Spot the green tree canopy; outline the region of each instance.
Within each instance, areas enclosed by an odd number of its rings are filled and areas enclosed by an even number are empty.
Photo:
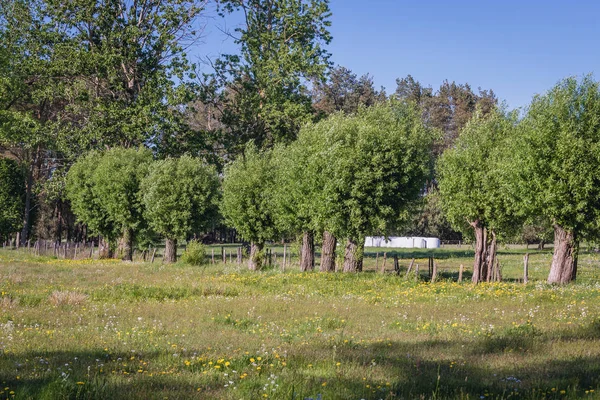
[[[222,15],[236,13],[242,16],[244,23],[231,34],[241,53],[221,56],[214,64],[215,72],[206,86],[207,92],[214,101],[222,105],[221,121],[227,132],[223,140],[229,153],[238,154],[244,150],[245,143],[251,140],[261,149],[280,142],[289,142],[295,138],[300,127],[312,117],[311,101],[306,83],[312,80],[322,80],[329,65],[329,55],[323,46],[330,42],[329,23],[330,12],[327,0],[278,0],[265,2],[261,0],[242,1],[238,0],[218,0]]]
[[[534,97],[522,124],[521,134],[509,153],[513,155],[513,162],[515,197],[521,211],[530,217],[540,216],[554,224],[555,238],[554,256],[548,281],[552,283],[566,283],[575,279],[577,270],[577,249],[579,240],[597,238],[600,219],[600,118],[600,84],[588,76],[580,80],[569,78],[561,81],[545,94]]]
[[[405,214],[410,203],[418,198],[432,169],[431,152],[435,133],[423,125],[419,111],[415,105],[404,103],[391,103],[360,109],[355,116],[336,114],[316,124],[305,127],[300,134],[297,146],[310,154],[300,167],[306,177],[297,181],[306,188],[299,193],[309,193],[309,188],[314,187],[313,193],[303,197],[306,204],[299,203],[298,210],[308,209],[313,229],[325,229],[337,237],[349,237],[349,253],[360,254],[365,235],[387,233]],[[360,269],[360,258],[350,257],[345,266],[346,271]]]
[[[468,236],[475,237],[476,243],[476,251],[473,278],[474,283],[491,279],[495,260],[496,234],[519,225],[510,209],[505,190],[506,181],[503,175],[503,161],[507,148],[506,142],[514,136],[516,122],[514,117],[505,115],[502,111],[496,110],[490,115],[476,114],[461,131],[453,147],[446,150],[439,159],[437,167],[439,187],[443,208],[453,227]],[[493,240],[491,244],[487,244],[489,239]]]
[[[203,164],[201,160],[188,156],[183,156],[179,158],[168,158],[151,164],[148,175],[142,180],[142,202],[144,206],[144,215],[151,229],[167,238],[167,248],[165,252],[165,261],[173,263],[176,259],[176,244],[178,239],[184,239],[192,233],[200,231],[210,226],[216,215],[219,182],[214,168]]]
[[[98,196],[93,178],[95,170],[102,156],[99,152],[93,151],[79,158],[71,167],[67,175],[66,184],[66,194],[71,204],[71,207],[78,220],[86,224],[90,233],[96,235],[101,235],[110,241],[115,240],[120,233],[116,228],[115,222],[103,205],[99,196]]]
[[[132,247],[137,233],[146,226],[143,216],[143,206],[140,196],[140,182],[147,173],[149,164],[152,160],[152,153],[146,149],[132,149],[114,148],[101,154],[93,152],[77,161],[70,170],[67,177],[67,194],[73,206],[73,210],[81,222],[88,224],[92,231],[104,235],[110,240],[121,236],[120,246],[125,259],[131,260],[132,254]]]
[[[22,228],[23,218],[23,207],[25,191],[24,183],[25,181],[23,172],[18,163],[13,160],[5,158],[0,158],[0,238],[4,239]]]
[[[273,196],[276,173],[273,168],[271,151],[260,151],[252,144],[248,144],[243,156],[227,166],[225,170],[223,184],[223,198],[221,204],[221,212],[228,224],[236,229],[243,238],[251,242],[251,256],[249,262],[249,269],[260,269],[260,252],[265,241],[276,237],[276,228]]]

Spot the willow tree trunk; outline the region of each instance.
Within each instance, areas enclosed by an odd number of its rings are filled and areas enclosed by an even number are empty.
[[[177,260],[177,240],[175,239],[166,239],[165,242],[165,247],[164,260],[163,258],[164,263],[175,263]]]
[[[482,274],[483,266],[485,263],[485,248],[486,246],[485,229],[478,219],[470,224],[474,229],[475,233],[475,256],[473,269],[472,282],[475,283],[479,283],[482,279]]]
[[[343,270],[345,272],[358,272],[362,271],[363,265],[363,253],[364,243],[359,243],[359,241],[355,239],[348,239],[345,248]]]
[[[314,261],[315,257],[314,242],[314,235],[312,231],[307,231],[303,233],[302,247],[301,254],[301,263],[300,267],[301,271],[310,271],[314,270]]]
[[[133,249],[133,232],[130,228],[123,229],[123,234],[119,241],[118,251],[123,261],[132,261]]]
[[[321,255],[320,272],[335,272],[335,252],[337,241],[336,237],[327,231],[323,232],[323,241]]]
[[[105,237],[101,237],[99,238],[98,257],[100,259],[108,259],[113,257],[112,251],[111,250],[109,241],[104,238]]]
[[[251,242],[250,247],[250,256],[248,262],[248,266],[249,270],[256,271],[261,269],[263,260],[262,250],[264,245],[265,244],[261,243]]]
[[[547,283],[555,283],[564,284],[575,280],[577,271],[577,262],[578,244],[574,232],[565,229],[557,225],[554,225],[554,250],[551,268]]]
[[[495,274],[497,241],[495,231],[490,231],[492,238],[491,242],[487,248],[486,253],[487,257],[486,258],[487,262],[486,269],[487,272],[486,277],[486,282],[490,282],[495,278]]]

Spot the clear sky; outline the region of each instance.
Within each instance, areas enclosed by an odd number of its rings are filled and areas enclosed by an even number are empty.
[[[395,91],[395,79],[410,74],[424,85],[436,88],[445,79],[459,83],[469,83],[474,88],[493,89],[501,101],[505,100],[511,108],[526,106],[535,93],[542,93],[564,77],[592,73],[600,80],[600,1],[481,0],[477,1],[453,0],[422,1],[394,0],[330,0],[333,42],[328,46],[334,63],[347,67],[359,75],[367,73],[373,76],[376,87],[384,86],[389,94]],[[205,42],[213,56],[229,47],[218,30],[208,27]]]

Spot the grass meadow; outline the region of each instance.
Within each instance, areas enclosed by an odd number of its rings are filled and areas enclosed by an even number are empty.
[[[545,285],[552,251],[530,251],[530,283],[521,283],[524,249],[505,249],[500,251],[504,282],[473,285],[468,281],[473,251],[464,247],[438,250],[397,250],[402,271],[399,277],[391,272],[393,251],[389,251],[386,274],[375,272],[376,254],[367,248],[366,271],[358,274],[299,273],[293,264],[283,272],[277,266],[262,272],[250,272],[235,263],[220,263],[199,267],[176,264],[87,260],[62,260],[6,250],[0,250],[0,398],[17,399],[316,399],[546,399],[600,398],[600,255],[582,251],[577,284],[561,287]],[[427,281],[427,255],[435,257],[441,277],[434,284]],[[421,279],[404,273],[412,256],[421,266]],[[456,282],[459,264],[466,266],[465,283]]]

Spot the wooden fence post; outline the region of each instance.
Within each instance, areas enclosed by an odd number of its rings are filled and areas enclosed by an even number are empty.
[[[382,266],[382,271],[384,271],[385,272],[387,260],[387,252],[384,252]]]
[[[153,263],[155,258],[155,253],[156,255],[157,248],[154,248],[151,259],[151,263]]]
[[[406,273],[406,277],[408,277],[413,267],[413,265],[415,261],[415,260],[416,259],[412,258]]]
[[[214,264],[215,264],[214,252],[214,248],[212,249],[211,250],[211,263]]]
[[[528,263],[529,255],[527,252],[524,257],[524,272],[523,283],[526,284],[528,283]]]
[[[400,270],[398,257],[397,254],[394,254],[394,270],[397,276],[398,275],[400,274]]]
[[[463,278],[463,271],[464,267],[463,264],[460,264],[458,280],[458,282],[462,282]]]
[[[431,283],[435,283],[435,282],[437,278],[437,263],[433,260],[433,256],[432,259],[432,268]]]

